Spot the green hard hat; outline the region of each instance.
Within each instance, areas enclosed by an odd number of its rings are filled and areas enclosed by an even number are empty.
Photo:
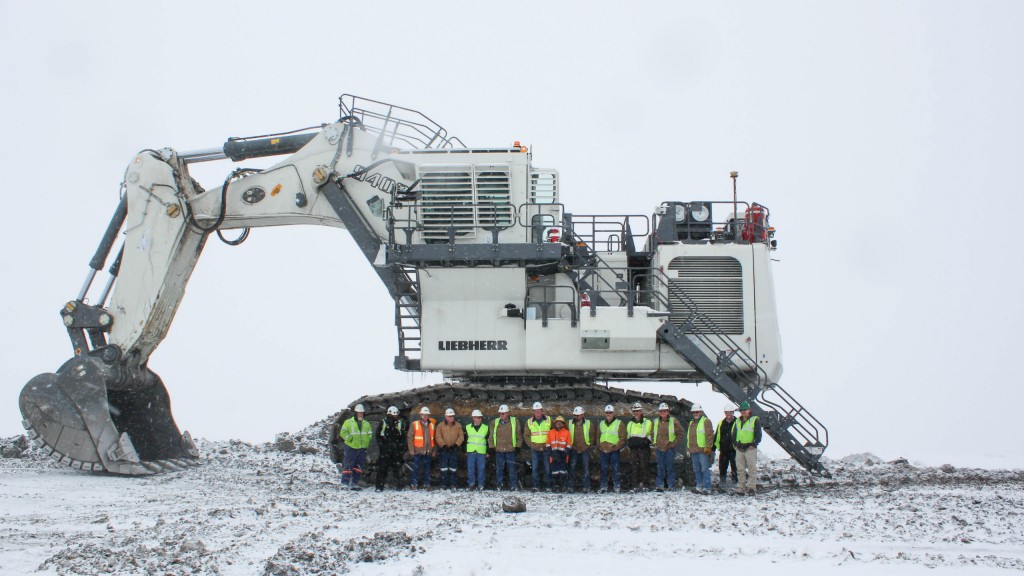
[[[744,401],[740,403],[739,408],[740,411],[750,410],[750,404],[746,401]]]

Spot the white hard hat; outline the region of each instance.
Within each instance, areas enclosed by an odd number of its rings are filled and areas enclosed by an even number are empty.
[[[390,406],[387,410],[387,414],[390,415],[398,415],[399,413],[398,408],[394,406]]]
[[[731,413],[736,411],[736,407],[735,406],[731,404],[727,404],[726,406],[725,404],[724,411],[727,413]]]
[[[532,409],[535,410],[543,410],[543,406],[541,402],[535,402]]]
[[[365,409],[363,405],[362,404],[358,404],[354,407],[353,411],[356,412],[365,413]]]
[[[499,413],[508,413],[509,409],[508,405],[504,404],[501,404],[498,410]]]
[[[670,408],[668,404],[663,402],[659,404],[658,409],[659,411],[666,410],[670,410]]]
[[[423,406],[425,407],[421,408],[420,413],[422,415],[430,415],[431,413],[429,407]]]
[[[483,415],[481,411],[477,409],[476,409],[471,413],[472,417],[483,417]]]
[[[575,415],[582,415],[584,414],[584,410],[582,406],[576,406],[573,410],[572,414]]]
[[[694,404],[693,404],[691,408],[691,412],[703,411],[703,410],[700,404],[696,403]]]
[[[454,410],[452,408],[448,408],[445,412],[445,416],[454,416],[456,415]]]
[[[605,413],[609,413],[614,412],[614,407],[610,404],[605,406],[604,411]]]
[[[642,403],[636,402],[632,405],[631,410],[634,411],[641,411],[644,409],[643,408],[641,404]]]

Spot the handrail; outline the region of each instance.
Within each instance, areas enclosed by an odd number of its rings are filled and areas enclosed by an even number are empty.
[[[448,136],[447,131],[436,122],[418,111],[371,99],[344,93],[339,99],[339,110],[342,118],[351,116],[359,119],[366,130],[383,136],[392,124],[389,146],[396,140],[417,149],[462,148],[466,146],[457,138]]]

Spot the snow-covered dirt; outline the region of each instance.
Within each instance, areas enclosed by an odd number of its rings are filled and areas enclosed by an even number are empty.
[[[504,573],[601,573],[669,568],[680,570],[754,570],[795,574],[858,573],[871,568],[887,573],[968,573],[1024,571],[1024,471],[915,467],[903,459],[885,464],[866,454],[831,462],[833,479],[810,478],[789,460],[763,462],[759,481],[769,489],[755,497],[683,492],[600,495],[523,494],[529,510],[519,515],[500,512],[501,494],[494,492],[339,491],[336,470],[320,449],[282,451],[275,445],[199,441],[204,465],[187,471],[146,478],[127,478],[77,472],[57,465],[30,449],[23,457],[0,459],[0,574],[242,574],[246,575]],[[7,439],[5,455],[18,455]]]

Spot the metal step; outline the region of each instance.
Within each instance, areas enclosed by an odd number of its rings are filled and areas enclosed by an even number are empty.
[[[828,444],[827,429],[792,397],[776,383],[759,386],[742,386],[730,375],[727,367],[710,356],[687,335],[684,329],[667,321],[658,330],[658,337],[680,355],[720,391],[737,404],[745,401],[749,403],[752,414],[760,419],[763,430],[777,442],[788,454],[809,471],[828,477],[832,476],[819,460]],[[716,350],[720,359],[727,357],[727,350]]]

